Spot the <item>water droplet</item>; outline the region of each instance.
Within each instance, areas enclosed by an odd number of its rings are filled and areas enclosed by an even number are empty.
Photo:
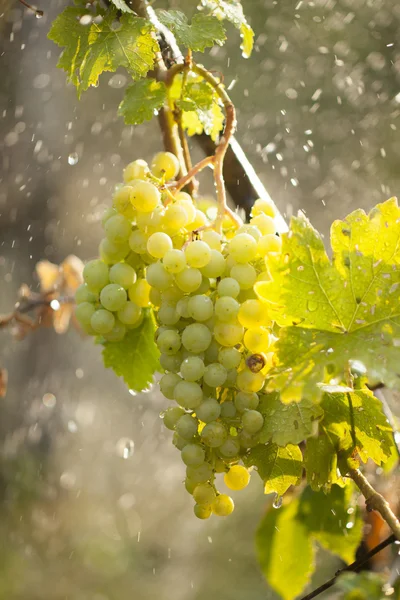
[[[75,152],[71,153],[70,153],[68,157],[68,164],[72,166],[76,165],[78,163],[79,159],[79,157],[77,153]]]
[[[92,16],[89,14],[85,15],[84,15],[79,19],[79,23],[84,26],[91,24],[92,20]]]
[[[309,312],[313,312],[317,310],[318,308],[318,303],[312,300],[309,300],[307,303],[307,309]]]
[[[35,15],[37,19],[41,19],[44,15],[44,11],[40,10],[36,10],[36,11]]]
[[[129,438],[123,437],[125,438],[122,438],[117,442],[116,447],[117,454],[125,460],[129,458],[133,455],[134,451],[134,441]]]
[[[281,508],[283,501],[283,497],[277,494],[276,494],[275,498],[273,502],[273,508],[277,509]]]

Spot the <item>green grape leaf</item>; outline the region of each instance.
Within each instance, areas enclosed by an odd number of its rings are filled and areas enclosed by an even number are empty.
[[[279,510],[269,510],[262,520],[256,533],[256,550],[257,558],[263,573],[269,585],[285,600],[292,600],[300,594],[307,584],[314,569],[314,550],[311,538],[307,529],[297,517],[299,499],[291,499],[290,503],[282,506]]]
[[[334,221],[331,230],[332,260],[329,259],[320,236],[303,214],[292,220],[290,233],[283,236],[282,258],[270,262],[272,281],[255,284],[257,295],[266,303],[271,317],[282,327],[276,349],[277,365],[271,374],[269,389],[278,389],[284,401],[300,400],[303,396],[312,397],[319,395],[317,383],[330,381],[341,375],[352,362],[365,369],[370,379],[380,381],[389,387],[400,387],[399,347],[400,341],[400,212],[396,199],[377,205],[369,214],[357,209],[343,221]]]
[[[264,482],[264,490],[266,494],[275,493],[281,496],[287,491],[290,486],[298,484],[301,477],[303,465],[303,459],[302,454],[298,446],[292,445],[288,445],[283,448],[271,443],[266,445],[258,445],[249,451],[248,455],[244,459],[246,466],[256,466],[259,475]]]
[[[363,535],[363,522],[360,509],[354,501],[354,489],[352,485],[339,486],[333,485],[329,494],[312,491],[307,485],[300,498],[298,518],[307,529],[312,538],[318,541],[324,548],[337,555],[348,564],[354,561],[356,552]]]
[[[147,311],[142,323],[138,328],[128,331],[124,339],[119,342],[108,342],[104,343],[103,356],[105,367],[113,369],[117,376],[122,376],[129,389],[136,391],[141,391],[147,387],[153,380],[153,376],[159,367],[159,353],[156,345],[154,341],[155,325],[153,317],[151,313]]]
[[[388,596],[384,589],[385,581],[382,574],[363,571],[362,573],[344,573],[340,575],[336,582],[336,587],[344,594],[339,596],[340,600],[385,600]]]
[[[202,14],[195,15],[192,19],[191,24],[188,23],[186,16],[182,12],[174,10],[167,11],[158,9],[156,13],[161,23],[171,31],[175,36],[179,44],[196,51],[204,52],[205,48],[214,46],[215,44],[222,45],[226,39],[225,30],[220,21],[215,17]]]
[[[304,464],[306,472],[307,481],[313,490],[317,491],[323,487],[328,491],[333,483],[337,483],[341,480],[338,474],[337,463],[337,450],[334,441],[321,426],[317,437],[312,437],[308,438],[304,455]]]
[[[166,96],[166,88],[164,82],[158,82],[153,79],[142,79],[129,86],[126,90],[124,98],[119,106],[118,114],[124,116],[125,123],[135,125],[143,123],[145,121],[151,120],[154,115],[154,111],[159,109],[163,106]]]
[[[200,77],[193,74],[189,74],[186,84],[182,91],[183,77],[175,77],[173,84],[170,89],[170,98],[182,112],[182,124],[184,128],[190,136],[203,133],[203,131],[215,141],[223,127],[224,121],[224,113],[218,96],[213,88]]]
[[[270,441],[280,446],[285,446],[290,443],[293,444],[298,444],[309,437],[317,433],[318,425],[318,421],[323,417],[323,411],[321,407],[310,400],[304,399],[299,402],[294,402],[287,404],[282,403],[278,393],[275,392],[261,396],[261,400],[258,410],[264,415],[264,425],[260,433],[260,442],[263,443]]]
[[[132,9],[131,9],[125,1],[126,0],[111,0],[111,1],[117,9],[123,12],[132,13],[133,13]]]
[[[55,19],[49,32],[48,37],[58,45],[64,48],[57,66],[66,71],[68,78],[76,87],[79,95],[90,87],[98,84],[99,76],[106,71],[116,71],[118,67],[125,67],[134,79],[139,79],[146,76],[147,72],[152,68],[158,48],[158,44],[152,35],[153,29],[149,21],[124,13],[117,22],[117,11],[113,8],[99,14],[103,19],[99,22],[92,20],[91,24],[85,25],[81,24],[80,19],[88,14],[86,8],[68,7]]]
[[[218,19],[230,21],[240,32],[242,39],[241,49],[245,58],[249,58],[252,52],[254,43],[254,32],[248,23],[244,14],[242,6],[239,0],[201,0],[201,4],[198,9],[207,9]]]

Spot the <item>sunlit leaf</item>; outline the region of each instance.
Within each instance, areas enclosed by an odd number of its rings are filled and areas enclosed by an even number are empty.
[[[159,366],[159,353],[154,340],[155,325],[151,313],[147,312],[142,323],[138,328],[130,330],[121,342],[107,342],[104,344],[103,357],[105,366],[114,370],[117,375],[122,377],[129,388],[135,391],[140,391],[146,388],[152,382],[154,374]]]
[[[166,95],[166,88],[164,82],[158,82],[153,79],[143,79],[134,83],[127,88],[123,99],[119,107],[119,114],[123,116],[127,124],[140,124],[151,119],[154,115],[154,111],[160,109],[164,103]]]
[[[292,220],[290,234],[284,235],[282,258],[270,264],[272,281],[256,283],[256,292],[266,303],[271,317],[282,327],[276,347],[277,366],[272,373],[269,389],[279,389],[284,402],[319,395],[318,382],[328,382],[337,376],[341,376],[351,361],[366,369],[370,379],[381,381],[390,387],[400,387],[399,347],[400,340],[400,212],[396,199],[391,199],[373,209],[368,215],[362,210],[353,211],[344,221],[335,221],[331,229],[332,261],[327,257],[321,237],[302,214]]]
[[[204,52],[205,48],[214,46],[215,44],[222,45],[226,38],[225,31],[219,19],[215,17],[202,14],[195,15],[192,20],[190,25],[184,13],[174,10],[167,11],[163,10],[157,10],[156,12],[159,19],[175,36],[179,44],[196,51]]]
[[[290,486],[297,485],[301,476],[303,464],[303,459],[302,454],[298,446],[292,445],[288,445],[283,448],[271,443],[266,445],[258,445],[254,448],[250,450],[249,454],[244,459],[247,466],[256,466],[259,475],[264,482],[266,494],[276,492],[280,497],[287,491]]]
[[[131,9],[125,1],[126,0],[111,0],[115,7],[123,12],[133,13],[132,9]]]
[[[87,26],[79,21],[83,16],[87,16],[87,10],[79,7],[68,7],[54,20],[48,37],[64,49],[57,65],[66,71],[68,78],[77,88],[79,95],[90,86],[96,86],[101,73],[108,71],[115,71],[119,67],[125,67],[135,80],[144,77],[153,65],[158,46],[157,42],[154,38],[152,25],[147,20],[125,13],[117,21],[117,10],[112,8],[101,14]]]
[[[385,582],[384,577],[379,573],[365,572],[359,573],[343,573],[338,579],[336,583],[337,588],[341,591],[340,600],[383,600],[388,597],[384,590],[384,586]]]
[[[254,42],[254,32],[248,23],[244,14],[242,5],[240,0],[201,0],[201,4],[198,8],[209,10],[212,15],[222,20],[226,20],[232,23],[240,32],[242,39],[241,49],[245,58],[248,58],[251,54]]]

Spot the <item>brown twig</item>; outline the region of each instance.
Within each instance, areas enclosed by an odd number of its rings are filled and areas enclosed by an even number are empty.
[[[303,600],[312,600],[335,584],[338,578],[342,573],[349,572],[358,572],[362,567],[366,563],[374,556],[390,545],[396,542],[396,536],[393,534],[385,540],[365,554],[362,558],[339,570],[335,574],[335,576],[305,596],[300,599]]]
[[[43,17],[44,13],[45,12],[32,6],[24,0],[19,0],[19,2],[25,6],[25,7],[34,12],[37,18],[39,18]]]

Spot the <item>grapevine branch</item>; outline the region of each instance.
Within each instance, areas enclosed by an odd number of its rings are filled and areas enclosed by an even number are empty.
[[[310,593],[300,599],[303,600],[312,600],[325,591],[330,588],[336,583],[337,579],[342,573],[349,572],[358,572],[369,560],[371,558],[396,541],[396,536],[393,534],[386,539],[367,553],[360,559],[345,567],[337,571],[333,577]]]

